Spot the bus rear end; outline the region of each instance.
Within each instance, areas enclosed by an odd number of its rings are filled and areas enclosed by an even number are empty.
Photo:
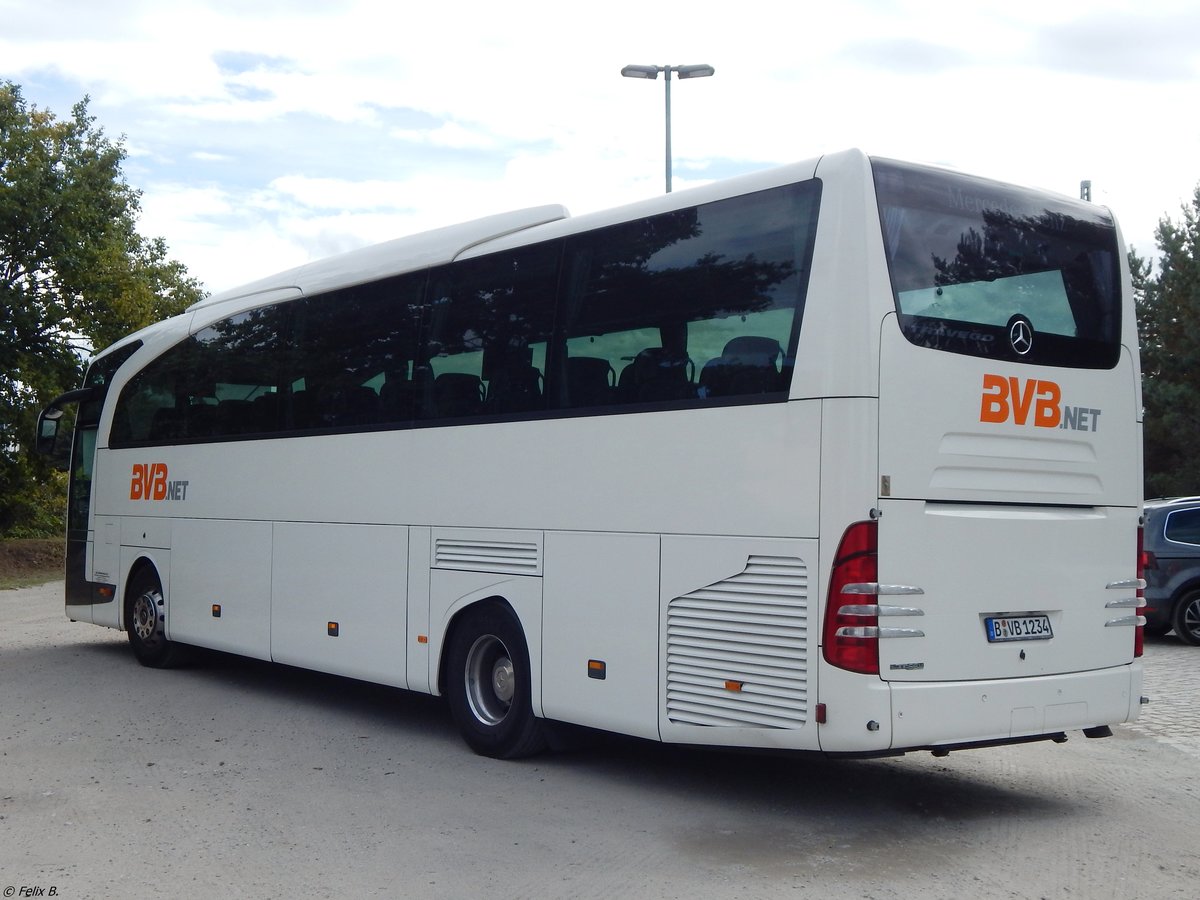
[[[1136,716],[1139,702],[1141,637],[1138,548],[1141,495],[1140,380],[1132,303],[1119,230],[1106,210],[1081,202],[924,167],[873,159],[872,166],[891,295],[879,338],[877,502],[869,517],[848,527],[830,569],[822,649],[832,685],[858,676],[885,690],[888,722],[855,723],[861,738],[838,729],[850,749],[948,748],[1054,737],[1078,728],[1093,736]]]

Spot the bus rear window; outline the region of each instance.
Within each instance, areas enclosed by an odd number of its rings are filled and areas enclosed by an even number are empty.
[[[911,343],[938,350],[1047,366],[1112,368],[1120,353],[1120,269],[1115,225],[1105,211],[1090,204],[945,171],[876,159],[872,161],[888,266],[901,329]]]

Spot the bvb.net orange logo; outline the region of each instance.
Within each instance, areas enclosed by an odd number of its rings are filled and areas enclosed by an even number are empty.
[[[130,499],[135,500],[147,499],[162,500],[166,498],[167,490],[168,471],[165,463],[152,463],[150,464],[134,464],[132,468]]]
[[[134,464],[131,472],[130,500],[185,500],[189,482],[185,480],[169,480],[167,464],[163,463],[151,463],[147,464]]]
[[[1032,412],[1032,424],[1037,427],[1058,428],[1062,420],[1061,403],[1062,395],[1061,388],[1056,382],[986,374],[983,377],[983,390],[981,400],[980,421],[987,423],[1004,423],[1011,420],[1018,425],[1026,425]]]

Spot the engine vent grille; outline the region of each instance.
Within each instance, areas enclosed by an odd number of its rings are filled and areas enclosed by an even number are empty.
[[[667,613],[667,715],[673,723],[720,727],[797,728],[807,720],[807,569],[802,559],[787,557],[749,556],[744,572],[670,601]]]
[[[436,538],[434,553],[434,568],[530,575],[540,574],[539,545],[535,542]]]

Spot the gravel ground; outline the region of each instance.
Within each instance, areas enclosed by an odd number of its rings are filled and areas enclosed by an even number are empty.
[[[0,593],[0,892],[6,897],[133,898],[538,897],[823,898],[1193,898],[1199,895],[1200,741],[1170,724],[1170,705],[1144,726],[1118,728],[1116,737],[958,753],[860,761],[696,751],[607,737],[586,748],[508,764],[476,757],[460,741],[440,700],[218,654],[202,654],[190,668],[153,672],[134,663],[119,633],[65,620],[58,584]],[[1170,639],[1150,644],[1146,690],[1173,684],[1177,667],[1200,673],[1200,651],[1176,656]]]

